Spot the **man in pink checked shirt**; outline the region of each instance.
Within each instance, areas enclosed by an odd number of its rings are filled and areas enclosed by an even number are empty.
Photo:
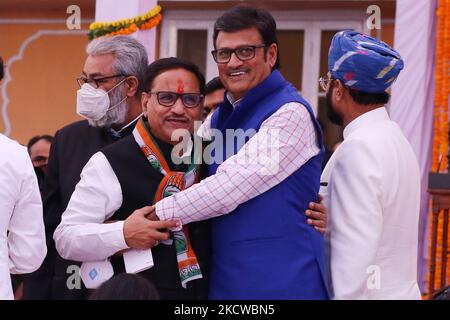
[[[309,225],[305,213],[311,202],[317,201],[323,150],[321,130],[309,105],[280,74],[275,21],[268,11],[248,7],[238,6],[224,13],[215,23],[213,56],[218,66],[220,78],[226,89],[224,100],[212,117],[207,119],[199,131],[199,135],[212,137],[208,170],[209,177],[185,190],[163,199],[155,204],[151,219],[169,220],[177,219],[183,224],[212,218],[212,260],[209,293],[209,299],[328,299],[327,279],[324,267],[324,247],[322,235]],[[251,136],[244,135],[252,130],[255,134]],[[226,140],[232,132],[232,140]]]

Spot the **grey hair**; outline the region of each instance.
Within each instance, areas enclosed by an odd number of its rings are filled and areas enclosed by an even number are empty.
[[[88,44],[85,52],[90,56],[112,54],[115,59],[112,66],[114,72],[120,74],[137,77],[138,81],[138,88],[136,96],[140,96],[144,88],[144,84],[145,72],[148,65],[148,57],[145,47],[137,40],[128,36],[119,35],[117,36],[105,36],[95,39]]]

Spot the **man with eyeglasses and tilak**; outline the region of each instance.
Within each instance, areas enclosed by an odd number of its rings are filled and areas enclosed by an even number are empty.
[[[86,49],[87,55],[82,74],[77,80],[80,87],[77,93],[76,108],[77,113],[86,119],[68,125],[56,132],[49,156],[47,177],[43,189],[46,196],[43,201],[48,251],[47,257],[40,269],[27,277],[24,284],[24,299],[82,299],[86,297],[86,290],[73,275],[73,266],[80,263],[65,260],[57,254],[53,240],[53,232],[60,222],[61,217],[80,178],[81,171],[91,156],[102,148],[130,134],[142,112],[140,104],[144,76],[148,61],[146,49],[136,40],[126,36],[115,36],[98,38],[89,43]]]
[[[152,209],[151,220],[178,220],[182,225],[211,218],[212,258],[209,292],[209,299],[329,299],[325,266],[324,240],[321,233],[309,225],[306,213],[311,202],[317,202],[319,188],[323,147],[321,130],[309,105],[283,77],[279,71],[279,61],[275,22],[270,13],[264,10],[245,6],[237,6],[225,12],[215,23],[213,37],[215,49],[212,54],[217,64],[220,78],[226,89],[224,101],[198,132],[212,138],[212,162],[208,167],[208,177],[187,189],[160,200]],[[253,131],[255,135],[245,136],[247,130]]]
[[[173,233],[168,232],[177,226],[177,221],[152,221],[147,218],[151,205],[165,197],[189,187],[200,180],[201,162],[193,159],[195,155],[200,156],[201,148],[195,148],[191,145],[178,152],[175,147],[180,141],[172,138],[178,129],[190,137],[194,130],[194,121],[202,120],[205,80],[197,66],[190,62],[175,58],[164,58],[156,61],[149,65],[146,71],[141,103],[143,114],[130,135],[94,154],[82,171],[80,181],[77,185],[54,236],[57,250],[65,258],[81,262],[81,277],[87,288],[95,288],[115,274],[124,272],[141,274],[155,285],[162,299],[205,299],[207,292],[206,280],[208,273],[207,258],[209,250],[209,221],[192,223]]]

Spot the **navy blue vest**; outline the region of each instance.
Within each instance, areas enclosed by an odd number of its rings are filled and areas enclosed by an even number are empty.
[[[284,79],[278,71],[273,71],[269,77],[246,94],[234,111],[227,98],[212,118],[211,128],[220,130],[225,138],[226,129],[254,129],[258,131],[262,123],[286,103],[297,102],[307,109],[314,124],[321,150],[320,154],[312,158],[289,177],[276,186],[262,194],[238,206],[233,212],[212,220],[212,262],[209,295],[210,299],[325,299],[329,297],[326,285],[324,243],[322,235],[307,223],[305,212],[310,201],[317,201],[320,179],[323,148],[321,130],[308,103],[299,95],[294,87]],[[217,140],[213,140],[214,151],[213,156],[218,157],[236,154],[242,146],[236,143],[221,143]],[[217,171],[218,163],[209,166],[209,176]]]

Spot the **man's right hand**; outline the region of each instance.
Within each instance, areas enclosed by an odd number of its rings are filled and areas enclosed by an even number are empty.
[[[325,234],[326,230],[328,214],[327,209],[323,203],[323,197],[320,193],[318,196],[318,203],[310,202],[309,205],[309,209],[304,212],[308,216],[307,223],[312,226],[323,235]]]
[[[151,221],[145,217],[152,212],[152,207],[148,206],[136,210],[125,220],[123,229],[125,240],[128,246],[132,248],[143,249],[150,248],[156,245],[161,241],[167,240],[169,237],[169,232],[165,231],[163,232],[158,230],[166,230],[177,227],[178,223],[175,221]]]

